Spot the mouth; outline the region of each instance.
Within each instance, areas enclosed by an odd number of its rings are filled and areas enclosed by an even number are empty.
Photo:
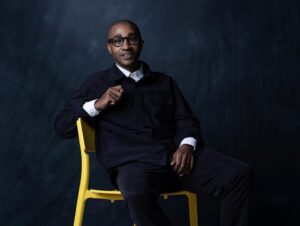
[[[126,60],[129,60],[134,58],[134,54],[132,53],[125,53],[120,56]]]

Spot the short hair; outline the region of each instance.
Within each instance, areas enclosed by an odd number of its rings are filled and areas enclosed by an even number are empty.
[[[122,20],[118,20],[114,22],[113,22],[109,28],[108,32],[109,34],[110,29],[117,24],[119,24],[123,23],[128,24],[134,28],[138,35],[141,40],[142,40],[142,36],[139,28],[137,24],[130,20],[124,19],[120,19]]]

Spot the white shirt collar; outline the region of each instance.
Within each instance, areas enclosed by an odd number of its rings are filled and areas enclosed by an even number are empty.
[[[133,79],[137,82],[138,81],[143,77],[144,77],[143,66],[142,62],[141,65],[139,69],[133,72],[131,72],[123,68],[119,65],[116,62],[116,65],[121,72],[127,77],[129,77]]]

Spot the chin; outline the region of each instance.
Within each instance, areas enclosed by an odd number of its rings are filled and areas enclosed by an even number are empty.
[[[120,65],[124,67],[128,67],[129,68],[135,66],[138,61],[128,61],[124,62],[119,62]]]

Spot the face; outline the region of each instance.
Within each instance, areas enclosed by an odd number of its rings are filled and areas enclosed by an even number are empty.
[[[120,23],[113,26],[109,31],[108,36],[108,40],[112,40],[107,44],[107,49],[117,63],[124,68],[130,71],[134,71],[134,70],[138,69],[139,65],[138,58],[139,60],[140,53],[142,49],[143,43],[134,27],[132,25],[125,23]],[[121,40],[125,37],[126,39]]]

